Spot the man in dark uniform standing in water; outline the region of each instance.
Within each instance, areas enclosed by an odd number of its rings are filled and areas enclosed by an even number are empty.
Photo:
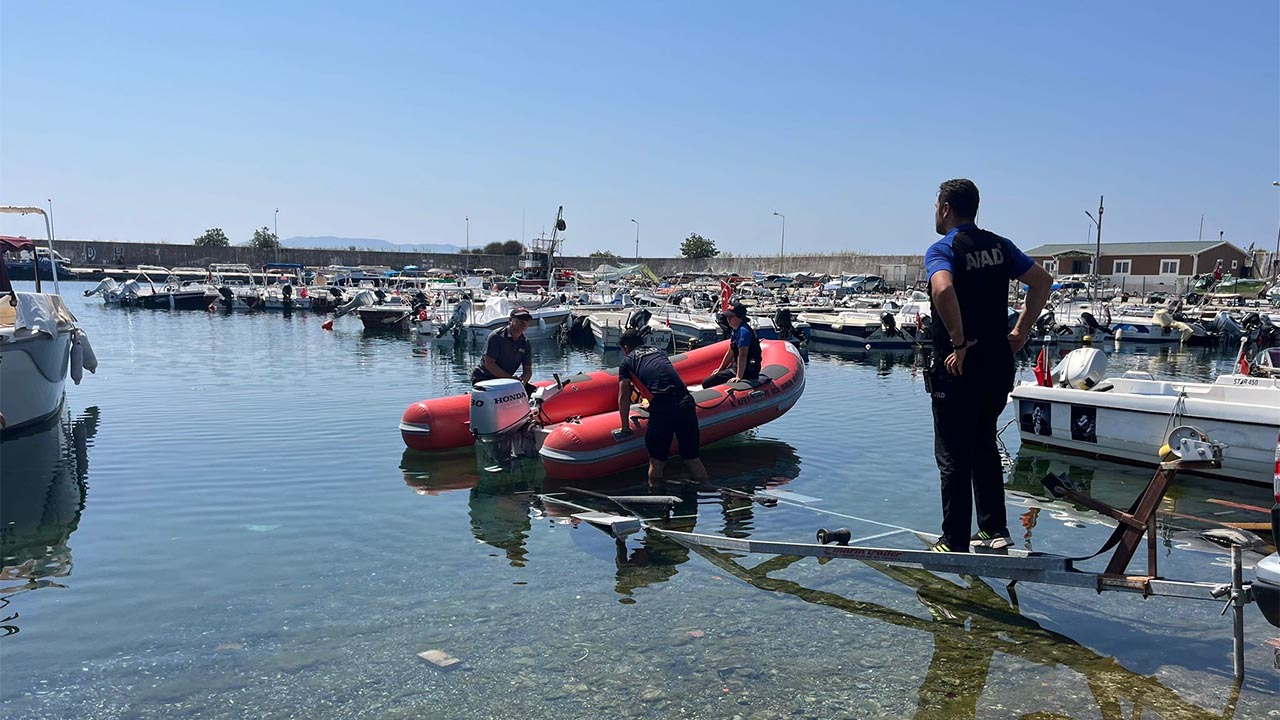
[[[695,401],[668,357],[659,349],[645,345],[642,333],[631,328],[622,334],[620,343],[625,356],[619,368],[619,393],[618,408],[622,428],[615,433],[620,437],[632,433],[629,419],[633,384],[642,396],[650,400],[649,419],[645,437],[646,448],[649,453],[649,481],[653,483],[661,482],[673,439],[677,442],[680,454],[694,479],[701,481],[707,479],[707,472],[700,458],[700,432]]]
[[[924,259],[929,279],[933,334],[933,364],[927,376],[935,428],[935,458],[940,471],[943,517],[942,536],[932,549],[945,552],[968,552],[972,545],[1000,549],[1010,546],[1003,489],[1003,469],[997,447],[997,421],[1014,383],[1015,355],[1025,344],[1032,326],[1045,305],[1053,278],[1010,241],[975,225],[980,193],[972,181],[957,178],[940,184],[935,211],[935,231],[944,237],[929,247]],[[1023,309],[1013,330],[1008,331],[1008,285],[1014,279],[1029,286]],[[972,511],[976,505],[978,532],[970,537]]]

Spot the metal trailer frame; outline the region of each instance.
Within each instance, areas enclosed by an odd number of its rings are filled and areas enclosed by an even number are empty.
[[[1158,575],[1155,518],[1161,502],[1180,469],[1192,470],[1213,464],[1216,460],[1175,460],[1162,462],[1129,513],[1070,490],[1060,479],[1050,474],[1042,481],[1052,494],[1075,501],[1119,521],[1109,541],[1095,555],[1079,558],[1013,549],[968,553],[941,552],[884,547],[860,544],[895,535],[911,534],[923,539],[929,535],[907,528],[868,520],[889,530],[854,539],[844,529],[831,533],[820,529],[817,543],[758,540],[670,530],[656,525],[669,517],[643,517],[630,506],[646,503],[664,505],[668,513],[678,499],[668,496],[645,497],[641,496],[616,497],[565,488],[572,491],[610,500],[628,515],[601,512],[555,495],[538,495],[540,500],[579,510],[570,517],[603,529],[616,539],[621,557],[626,557],[625,538],[643,529],[655,532],[691,549],[701,548],[745,553],[855,560],[946,573],[1006,579],[1012,584],[1022,581],[1107,592],[1123,592],[1152,597],[1224,602],[1223,614],[1232,609],[1234,679],[1244,679],[1244,606],[1254,601],[1250,583],[1244,583],[1241,547],[1232,545],[1230,582],[1171,580]],[[1127,574],[1127,568],[1145,535],[1148,547],[1146,574]],[[1074,566],[1115,548],[1105,572],[1093,572]],[[742,492],[756,501],[766,499]]]

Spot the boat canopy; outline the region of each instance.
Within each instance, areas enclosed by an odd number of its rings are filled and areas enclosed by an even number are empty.
[[[34,241],[26,237],[0,236],[0,253],[9,252],[31,251],[35,249]]]
[[[590,273],[580,273],[585,280],[604,281],[616,281],[624,278],[635,277],[641,277],[656,283],[661,280],[645,263],[616,266],[602,264]]]

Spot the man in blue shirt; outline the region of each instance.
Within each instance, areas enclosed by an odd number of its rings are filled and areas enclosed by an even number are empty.
[[[623,333],[620,343],[625,356],[619,368],[619,413],[622,427],[616,434],[624,437],[632,432],[629,422],[633,386],[649,403],[649,418],[644,442],[650,455],[649,478],[651,483],[661,482],[673,439],[677,442],[680,454],[694,479],[705,480],[708,474],[700,458],[700,429],[695,400],[664,351],[643,344],[643,333],[630,329]]]
[[[758,378],[761,366],[762,353],[759,340],[747,321],[747,310],[740,302],[722,314],[730,328],[730,346],[723,359],[719,370],[706,378],[702,384],[703,389],[722,384]]]
[[[942,535],[933,550],[967,553],[972,545],[1000,549],[1010,546],[1003,489],[1003,470],[998,450],[996,425],[1013,385],[1016,353],[1021,350],[1048,297],[1052,278],[1009,240],[975,226],[980,196],[975,184],[964,178],[941,183],[935,208],[935,231],[944,237],[932,245],[925,254],[932,310],[933,361],[925,381],[931,397],[935,431],[935,458],[940,471],[943,516]],[[1012,332],[1007,327],[1009,282],[1014,279],[1028,286],[1025,305]],[[979,532],[970,537],[971,515],[976,505]]]
[[[510,312],[508,325],[494,331],[487,337],[480,364],[471,372],[471,379],[473,383],[500,378],[514,378],[517,370],[521,372],[519,378],[524,385],[527,393],[532,394],[536,388],[530,382],[532,371],[532,351],[530,342],[524,333],[532,321],[532,314],[525,307],[517,307]]]

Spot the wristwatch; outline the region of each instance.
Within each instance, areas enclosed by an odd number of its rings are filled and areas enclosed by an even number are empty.
[[[959,343],[953,342],[953,350],[957,350],[966,349],[976,344],[976,340],[970,340],[966,339]]]

